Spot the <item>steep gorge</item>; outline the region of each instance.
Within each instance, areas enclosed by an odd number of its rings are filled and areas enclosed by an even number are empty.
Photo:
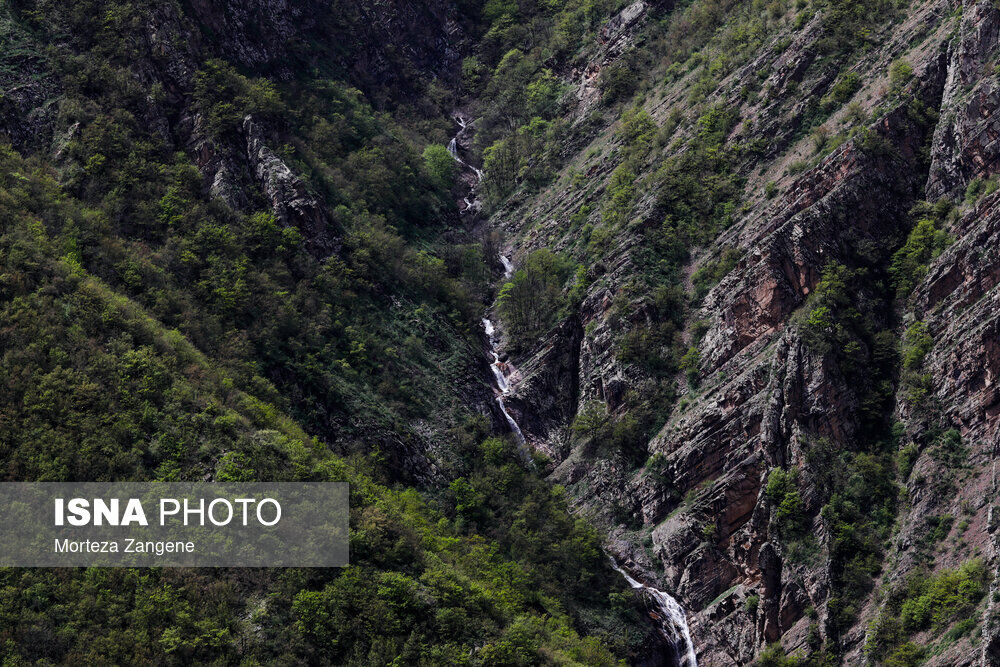
[[[67,3],[20,0],[0,9],[3,160],[5,413],[0,422],[5,478],[348,478],[358,488],[351,530],[358,566],[341,573],[166,580],[158,594],[195,605],[205,587],[221,591],[212,618],[142,612],[152,654],[103,653],[106,633],[76,618],[80,641],[60,637],[39,611],[99,584],[73,579],[71,595],[45,576],[4,573],[3,586],[19,599],[0,633],[5,659],[72,661],[90,660],[263,661],[436,664],[808,664],[1000,665],[995,462],[998,438],[999,130],[997,126],[1000,10],[989,0],[694,2],[500,3]],[[427,145],[443,148],[459,165],[436,163]],[[531,316],[516,322],[514,298]]]

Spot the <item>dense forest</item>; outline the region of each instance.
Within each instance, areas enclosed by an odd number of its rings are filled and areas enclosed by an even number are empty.
[[[0,481],[349,481],[351,565],[336,569],[0,568],[0,655],[4,664],[715,665],[1000,665],[994,472],[1000,413],[997,289],[1000,149],[995,145],[1000,11],[991,0],[430,0],[419,3],[328,0],[9,0],[0,8]]]

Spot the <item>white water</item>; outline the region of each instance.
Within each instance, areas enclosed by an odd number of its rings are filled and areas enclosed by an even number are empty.
[[[526,461],[530,461],[530,453],[526,445],[526,439],[521,429],[507,408],[504,398],[510,393],[511,388],[504,371],[506,365],[501,360],[498,352],[499,342],[494,325],[488,317],[483,317],[482,322],[489,343],[490,351],[493,360],[490,365],[498,391],[496,398],[498,405],[518,443],[521,454]],[[482,171],[463,161],[459,155],[457,141],[458,137],[473,121],[467,123],[463,116],[456,114],[454,117],[460,128],[459,133],[449,141],[447,148],[453,159],[461,165],[473,171],[476,177],[476,186],[482,180]],[[500,253],[499,258],[504,267],[504,277],[509,278],[513,272],[513,263],[505,256]],[[468,212],[474,205],[467,196],[463,201]]]
[[[506,366],[500,359],[498,352],[499,343],[494,326],[488,317],[484,317],[482,321],[490,347],[490,351],[493,361],[490,366],[500,393],[497,397],[497,401],[500,408],[517,439],[523,454],[530,457],[525,446],[526,440],[519,426],[507,410],[504,397],[510,393],[511,388],[504,371]],[[508,278],[513,274],[514,268],[510,259],[501,253],[499,258],[504,268],[504,277]]]
[[[517,440],[522,453],[526,458],[530,458],[526,445],[526,440],[521,429],[507,408],[504,398],[512,391],[504,371],[506,364],[501,361],[497,351],[498,345],[495,328],[490,319],[484,316],[482,322],[490,347],[490,353],[493,359],[490,365],[499,392],[495,399]]]
[[[697,667],[697,661],[684,610],[674,598],[665,592],[645,585],[632,577],[609,556],[613,568],[635,589],[640,589],[652,600],[659,610],[661,629],[665,639],[670,642],[679,657],[680,667]],[[530,462],[530,453],[527,448],[525,436],[516,421],[507,409],[504,399],[512,389],[505,373],[507,365],[501,361],[498,351],[500,342],[496,330],[487,313],[482,320],[493,361],[490,365],[498,391],[496,400],[518,442],[522,456]],[[475,173],[477,186],[482,178],[482,171],[464,162],[458,154],[457,138],[473,120],[468,123],[458,113],[454,117],[460,128],[459,133],[451,139],[447,148],[454,160]],[[515,268],[511,260],[500,252],[499,259],[504,268],[504,278],[508,279],[513,275]],[[473,205],[467,197],[463,201],[468,211]]]
[[[507,366],[500,359],[498,352],[499,343],[494,326],[488,317],[484,317],[482,321],[490,347],[490,351],[493,361],[490,366],[500,393],[496,398],[499,406],[522,448],[522,453],[528,454],[525,447],[526,440],[520,428],[507,409],[503,398],[510,393],[511,388],[504,371]],[[513,274],[514,268],[510,259],[501,253],[499,258],[504,268],[504,277],[508,278]]]
[[[644,585],[630,575],[611,558],[612,567],[635,589],[641,589],[654,603],[658,607],[661,618],[659,619],[664,636],[673,645],[678,656],[680,667],[697,667],[697,660],[686,618],[685,611],[673,597],[663,591]]]
[[[632,577],[609,556],[613,568],[635,589],[640,589],[654,601],[661,614],[660,622],[664,638],[671,643],[679,657],[680,667],[697,667],[697,661],[684,610],[674,598],[665,592],[645,585]],[[530,462],[530,453],[527,448],[525,436],[516,421],[507,409],[504,399],[512,390],[505,372],[506,364],[499,359],[499,340],[495,328],[487,313],[482,322],[493,360],[490,366],[498,391],[496,400],[518,442],[520,450],[526,460]],[[457,141],[459,135],[467,128],[468,124],[460,114],[454,117],[460,128],[459,133],[451,139],[447,148],[454,160],[475,173],[477,186],[482,178],[482,171],[463,161],[459,155]],[[513,275],[515,268],[511,260],[500,252],[499,259],[504,268],[504,278],[508,279]],[[467,196],[463,201],[467,210],[471,209],[472,203]]]
[[[504,268],[504,277],[509,278],[513,275],[514,267],[510,259],[504,255],[500,253],[499,258]]]
[[[447,149],[455,161],[461,165],[473,171],[476,176],[477,185],[482,178],[483,172],[474,166],[469,164],[463,160],[459,154],[457,140],[462,131],[464,131],[472,121],[466,123],[464,117],[456,114],[454,118],[460,127],[460,132],[450,140]]]

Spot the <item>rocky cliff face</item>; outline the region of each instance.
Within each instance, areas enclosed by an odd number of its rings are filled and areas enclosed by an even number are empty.
[[[740,259],[690,314],[684,340],[698,347],[697,390],[678,379],[679,398],[662,429],[644,444],[652,462],[636,469],[618,456],[591,456],[571,446],[565,409],[553,410],[535,396],[537,386],[578,387],[577,409],[596,399],[615,411],[637,375],[614,351],[618,333],[611,314],[624,311],[626,323],[650,321],[640,302],[629,302],[625,283],[637,270],[628,257],[636,239],[622,233],[602,261],[589,270],[592,285],[579,310],[584,331],[578,350],[553,359],[549,346],[516,363],[526,379],[515,387],[526,413],[546,423],[535,432],[538,446],[556,456],[555,478],[575,489],[581,510],[604,519],[615,553],[679,598],[689,611],[700,661],[709,665],[748,664],[768,643],[781,641],[786,650],[807,653],[826,641],[837,644],[847,664],[861,664],[870,623],[885,604],[884,593],[916,573],[952,567],[977,554],[996,564],[991,502],[997,444],[997,237],[997,195],[962,199],[970,182],[991,179],[998,171],[996,56],[998,10],[990,2],[921,2],[881,29],[875,45],[849,66],[860,81],[848,104],[821,125],[834,132],[847,113],[870,112],[867,128],[797,175],[789,166],[810,153],[803,136],[811,107],[845,74],[818,64],[824,32],[822,15],[779,33],[764,48],[728,77],[708,101],[734,109],[743,126],[728,141],[737,144],[759,136],[764,144],[741,159],[739,171],[747,180],[743,207],[733,225],[695,255],[687,275],[733,249]],[[858,451],[867,439],[866,397],[831,355],[807,344],[797,318],[831,263],[867,271],[868,283],[855,285],[855,299],[886,302],[877,318],[901,340],[913,322],[923,322],[932,341],[923,363],[933,408],[914,409],[907,378],[891,380],[897,397],[881,408],[883,420],[901,424],[900,449],[951,428],[961,434],[964,461],[960,471],[922,443],[909,476],[900,479],[902,503],[877,586],[859,601],[851,627],[837,627],[831,601],[838,596],[830,521],[819,511],[829,495],[811,454],[814,442],[830,443],[837,451]],[[600,206],[599,188],[582,193],[559,178],[549,189],[495,216],[522,255],[537,247],[570,248],[567,219],[584,203]],[[946,227],[954,242],[930,264],[912,295],[894,298],[884,272],[915,223],[910,211],[918,200],[957,202],[959,212]],[[772,469],[796,470],[803,506],[820,553],[807,559],[790,555],[765,487]],[[997,664],[997,612],[984,602],[976,619],[983,629],[982,646],[963,638],[940,649],[931,664]],[[599,182],[610,174],[617,139],[612,125],[570,164]],[[662,125],[673,108],[688,108],[684,79],[646,97],[645,109]],[[950,525],[930,562],[916,543],[926,540],[928,517],[966,517]],[[760,101],[731,93],[762,75],[766,88],[785,92]],[[608,23],[608,30],[636,34],[637,8],[631,7]],[[890,64],[902,58],[912,67],[913,79],[889,81]],[[579,105],[594,104],[586,76],[576,85]],[[653,199],[640,197],[635,215],[656,215]],[[563,378],[569,357],[578,358],[578,377],[571,383]]]

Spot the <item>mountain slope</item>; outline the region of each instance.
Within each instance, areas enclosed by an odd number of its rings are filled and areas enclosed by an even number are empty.
[[[566,286],[571,313],[533,341],[511,334],[512,404],[533,445],[551,455],[550,477],[566,485],[581,510],[605,526],[621,563],[676,596],[688,610],[699,659],[704,664],[746,664],[774,642],[814,663],[906,662],[922,655],[932,664],[991,664],[993,617],[985,593],[995,558],[988,500],[994,444],[990,299],[994,271],[989,228],[995,159],[991,118],[995,105],[996,9],[989,3],[697,3],[676,7],[636,2],[606,24],[605,33],[558,72],[568,90],[555,125],[565,123],[557,166],[538,182],[523,177],[491,216],[521,267],[540,249],[557,250],[583,268]],[[906,616],[934,583],[968,587],[931,621]],[[519,156],[530,171],[557,146],[530,146]],[[504,179],[486,153],[486,191]],[[617,102],[622,77],[636,93],[628,102]],[[568,407],[552,410],[552,392]]]

